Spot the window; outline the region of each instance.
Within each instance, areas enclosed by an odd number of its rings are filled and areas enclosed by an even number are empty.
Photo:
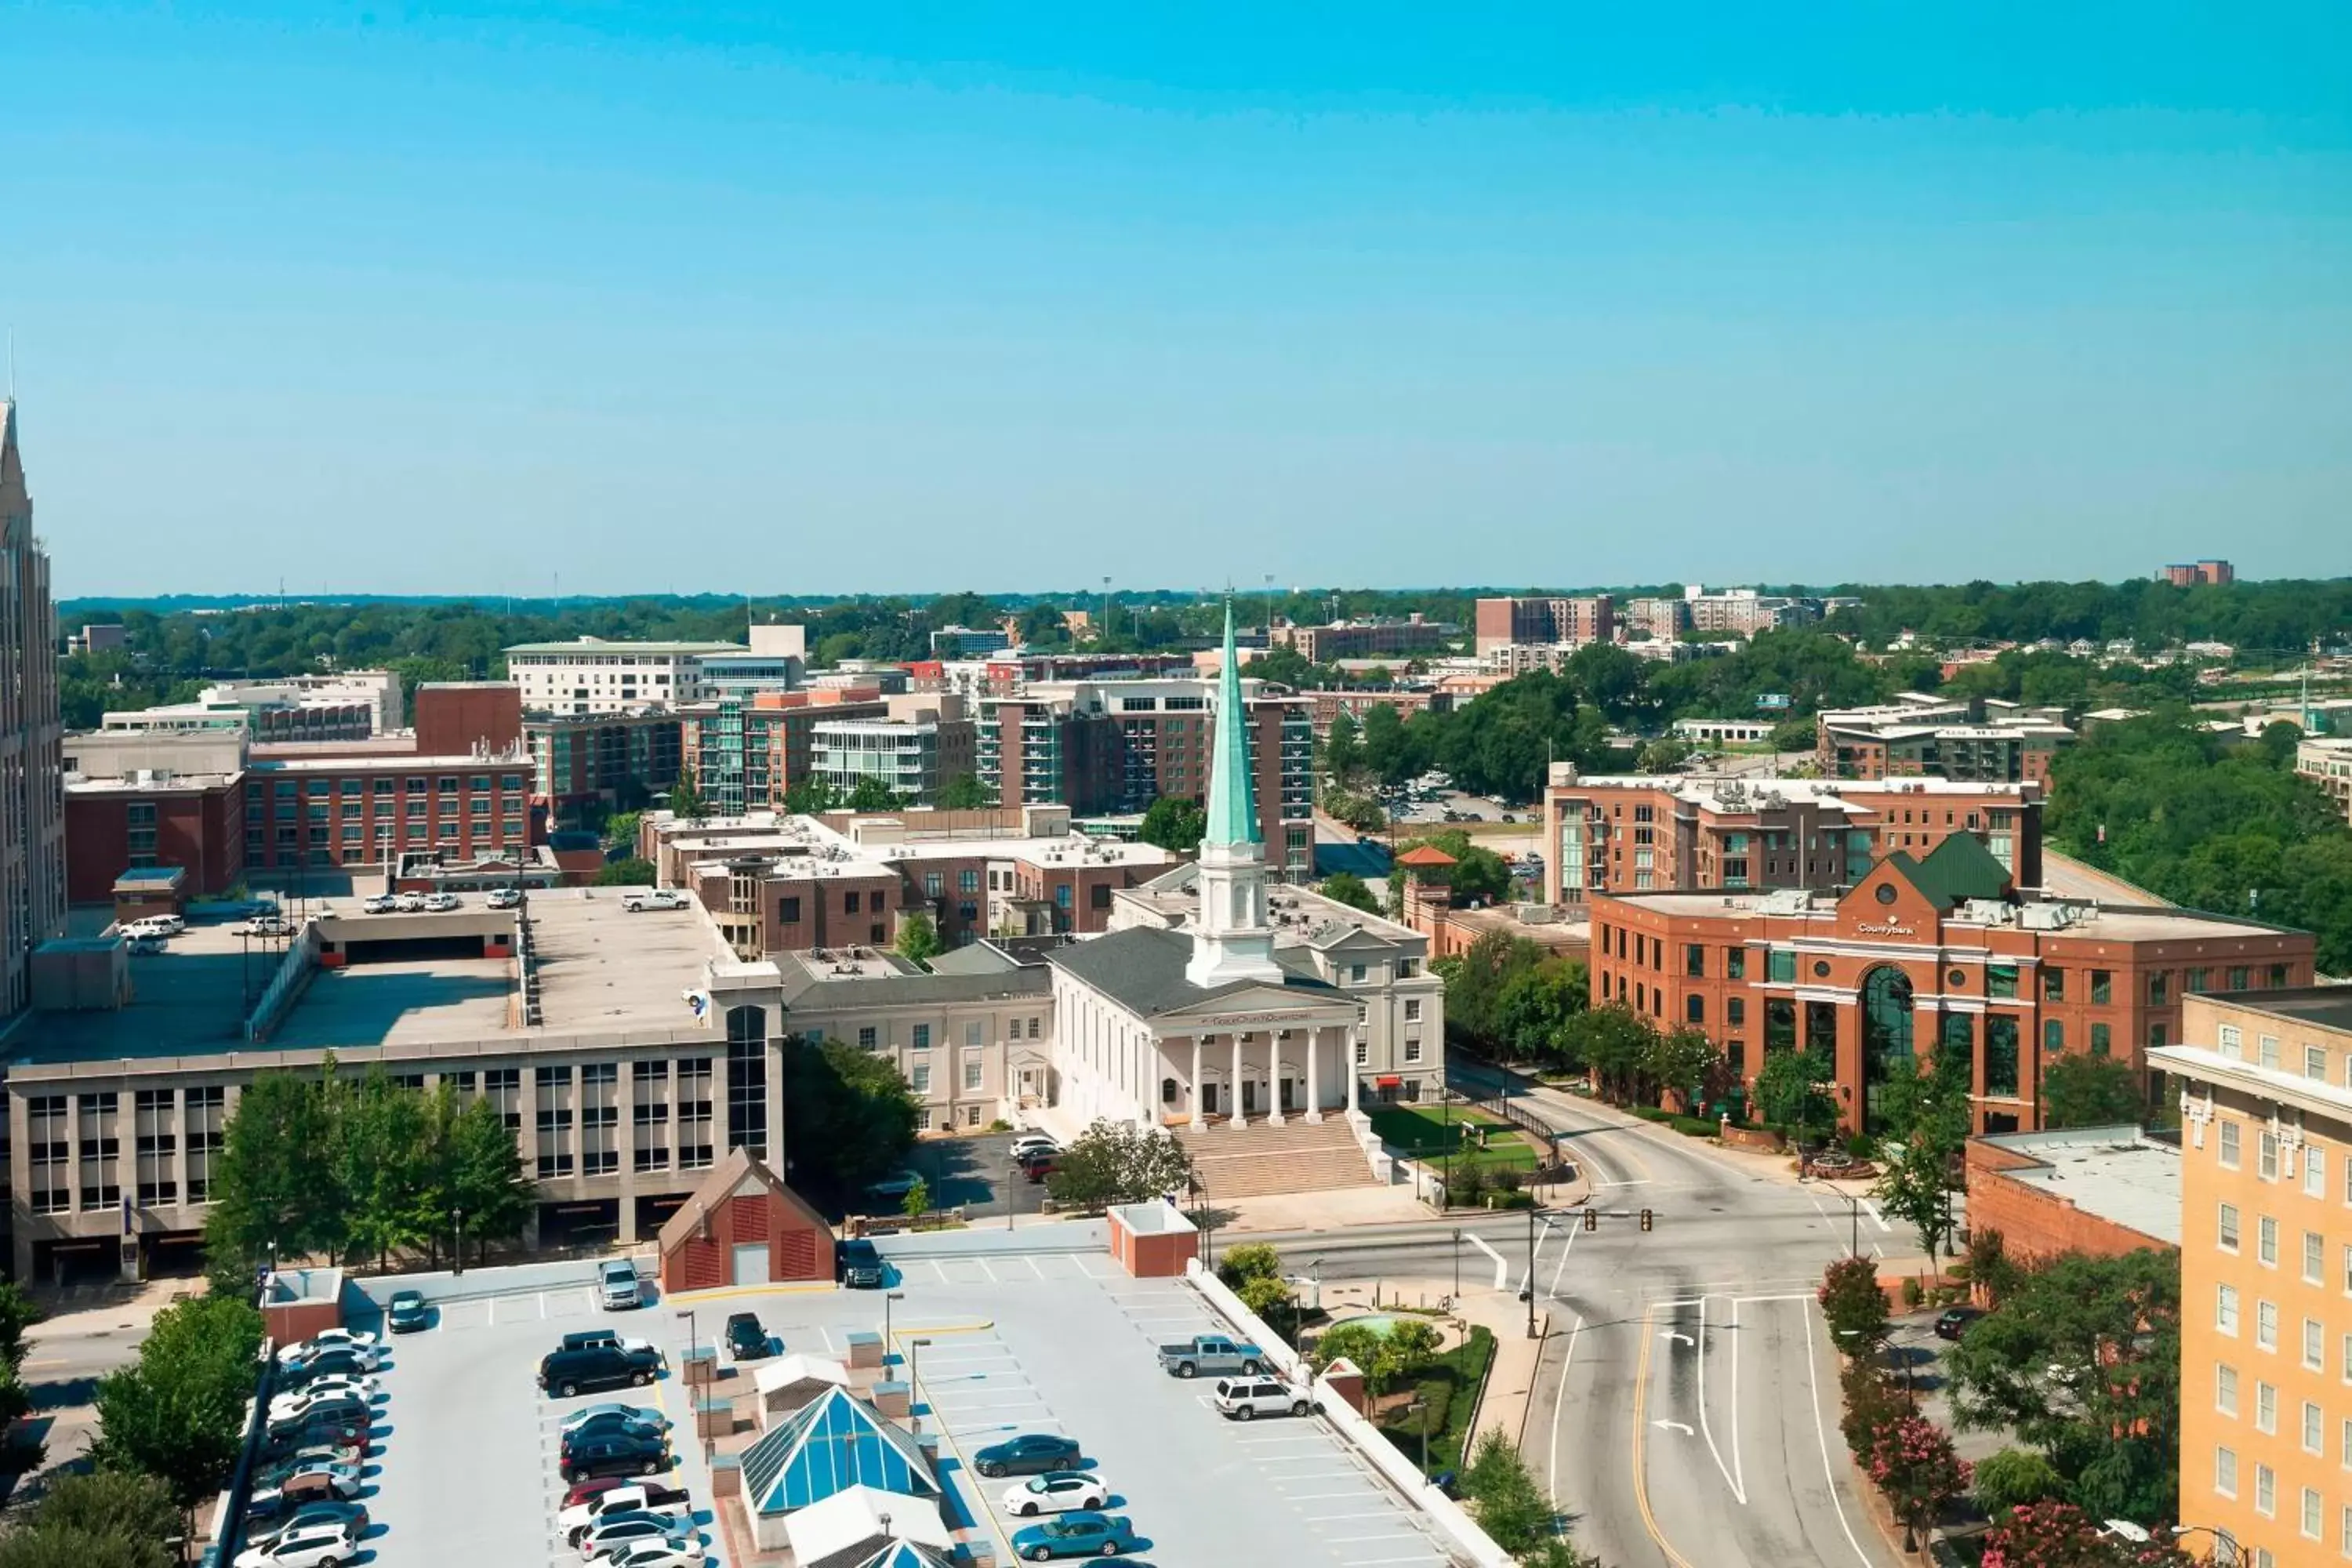
[[[2235,1367],[2224,1363],[2216,1363],[2215,1405],[2218,1412],[2227,1416],[2235,1417],[2238,1413],[2238,1375]]]
[[[962,1085],[965,1091],[979,1091],[982,1087],[984,1062],[979,1054],[967,1054],[962,1064]]]
[[[2233,1060],[2242,1059],[2242,1032],[2237,1026],[2222,1025],[2217,1028],[2217,1047],[2219,1054]]]
[[[860,893],[855,889],[845,891],[844,897],[844,910],[845,913],[858,912],[860,906]]]
[[[1697,943],[1687,943],[1685,947],[1685,976],[1702,978],[1706,975],[1705,947]]]
[[[1731,979],[1744,979],[1746,972],[1745,951],[1743,947],[1735,946],[1726,950],[1726,975]]]
[[[2015,998],[2018,994],[2019,968],[2014,964],[1996,964],[1987,966],[1987,995],[1993,998]]]
[[[2106,1005],[2112,1001],[2112,972],[2102,970],[2092,970],[2090,973],[2090,1000],[2095,1005]]]
[[[2235,1338],[2239,1331],[2240,1309],[2239,1292],[2235,1287],[2221,1283],[2217,1288],[2215,1325],[2217,1332]]]
[[[2318,1232],[2305,1231],[2303,1238],[2303,1277],[2306,1282],[2316,1285],[2321,1283],[2324,1270],[2324,1239]]]
[[[959,890],[962,895],[976,895],[979,891],[979,873],[976,869],[965,868],[959,873]]]
[[[1423,1058],[1423,1042],[1417,1038],[1410,1038],[1405,1042],[1404,1052],[1404,1060],[1408,1063],[1419,1063]]]
[[[2306,1079],[2322,1082],[2327,1081],[2327,1054],[2324,1047],[2305,1045],[2304,1054],[2304,1072]]]
[[[2019,1021],[2015,1016],[1990,1015],[1986,1017],[1985,1079],[1987,1095],[2009,1098],[2018,1097],[2020,1082],[2019,1046]]]
[[[1733,1026],[1740,1026],[1745,1025],[1745,998],[1735,996],[1727,999],[1726,1007],[1726,1023]]]
[[[1356,963],[1349,967],[1349,981],[1353,984],[1363,984],[1367,976],[1367,965]]]
[[[2091,1055],[2103,1058],[2110,1055],[2112,1047],[2111,1026],[2104,1023],[2093,1023],[2089,1027],[2089,1040]]]
[[[2065,973],[2062,968],[2045,967],[2041,970],[2041,994],[2043,1001],[2055,1003],[2064,1001],[2065,981]]]
[[[2258,1148],[2258,1177],[2266,1182],[2275,1182],[2278,1175],[2278,1141],[2275,1134],[2264,1130],[2259,1134]]]
[[[2280,1068],[2280,1043],[2277,1037],[2266,1035],[2260,1037],[2259,1054],[2259,1065],[2265,1069],[2275,1071]]]
[[[2239,1124],[2232,1120],[2223,1119],[2219,1125],[2218,1160],[2222,1168],[2234,1170],[2240,1167],[2241,1158]],[[2347,1201],[2352,1201],[2352,1165],[2347,1165]]]
[[[766,1009],[754,1004],[730,1008],[726,1014],[728,1117],[726,1147],[745,1149],[754,1155],[764,1155],[768,1149]]]
[[[1403,1015],[1404,1020],[1409,1023],[1421,1021],[1423,1017],[1422,1004],[1421,999],[1406,999],[1403,1004],[1404,1011]]]
[[[2044,1021],[2042,1032],[2042,1044],[2045,1053],[2056,1054],[2063,1050],[2063,1023],[2057,1018]]]
[[[2273,1517],[2275,1512],[2275,1475],[2268,1465],[2258,1462],[2255,1467],[2254,1506],[2257,1512],[2265,1517]]]
[[[2324,1450],[2324,1431],[2322,1413],[2319,1405],[2310,1401],[2305,1401],[2302,1406],[2302,1442],[2305,1451],[2316,1455]]]
[[[909,1083],[913,1093],[918,1096],[928,1096],[930,1089],[931,1068],[929,1062],[918,1062],[909,1068]]]
[[[2254,1416],[2255,1429],[2265,1434],[2274,1433],[2276,1428],[2277,1391],[2273,1385],[2265,1382],[2258,1382]]]
[[[2237,1495],[2237,1457],[2233,1449],[2221,1446],[2216,1449],[2215,1478],[2215,1490],[2221,1497],[2234,1499]]]
[[[2302,1360],[2305,1369],[2313,1371],[2324,1371],[2324,1331],[2318,1320],[2306,1318],[2303,1320],[2303,1334]]]
[[[2275,1218],[2265,1215],[2258,1219],[2258,1259],[2265,1268],[2277,1267],[2277,1251],[2278,1227]]]
[[[2307,1146],[2304,1154],[2304,1167],[2305,1189],[2306,1195],[2316,1198],[2324,1197],[2326,1185],[2325,1173],[2326,1162],[2325,1152],[2319,1148]]]
[[[2277,1346],[2279,1316],[2276,1303],[2267,1300],[2258,1300],[2255,1342],[2260,1350],[2274,1352]]]
[[[2248,966],[2230,966],[2227,973],[2227,989],[2233,992],[2248,989],[2250,985],[2250,970]]]
[[[2165,972],[2158,971],[2148,974],[2147,984],[2147,996],[2149,1005],[2161,1006],[2167,1005],[2168,990],[2168,977]]]
[[[1768,954],[1767,983],[1793,983],[1796,979],[1796,954],[1791,951],[1775,951]]]
[[[1368,1064],[1368,1042],[1360,1037],[1354,1042],[1353,1050],[1354,1064],[1360,1067]]]
[[[1706,1021],[1705,997],[1693,993],[1685,997],[1685,1022],[1692,1026],[1703,1026]]]
[[[2301,1532],[2305,1538],[2315,1541],[2322,1538],[2322,1509],[2320,1493],[2315,1489],[2305,1487],[2301,1492]]]
[[[2240,1242],[2239,1211],[2236,1205],[2222,1202],[2219,1206],[2218,1244],[2222,1250],[2235,1252],[2239,1249]]]
[[[911,1048],[918,1050],[928,1050],[931,1043],[931,1032],[929,1024],[916,1024],[911,1028]]]

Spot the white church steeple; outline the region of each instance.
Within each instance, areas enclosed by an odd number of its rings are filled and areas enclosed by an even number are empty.
[[[1230,599],[1226,605],[1206,828],[1198,863],[1200,912],[1185,978],[1196,986],[1210,987],[1246,979],[1280,984],[1284,973],[1273,957],[1274,937],[1269,919],[1263,837],[1257,820],[1248,748],[1249,724],[1242,696]]]

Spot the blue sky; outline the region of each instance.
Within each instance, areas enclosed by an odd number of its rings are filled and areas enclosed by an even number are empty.
[[[2352,6],[2313,4],[2045,4],[1077,5],[479,7],[0,5],[0,321],[15,327],[26,463],[63,594],[241,591],[549,592],[937,590],[1283,582],[1359,584],[2118,577],[2216,552],[2250,575],[2352,574]]]

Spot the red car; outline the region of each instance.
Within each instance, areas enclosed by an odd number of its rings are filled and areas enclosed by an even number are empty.
[[[1027,1181],[1033,1184],[1041,1184],[1058,1169],[1058,1152],[1052,1151],[1037,1151],[1024,1156],[1020,1163],[1020,1167]]]
[[[620,1486],[635,1484],[635,1478],[620,1476],[603,1476],[583,1480],[570,1488],[563,1499],[560,1511],[576,1507],[593,1498]]]

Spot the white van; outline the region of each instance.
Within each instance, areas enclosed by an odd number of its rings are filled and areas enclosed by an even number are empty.
[[[602,1307],[607,1310],[633,1310],[643,1304],[639,1279],[634,1263],[625,1260],[611,1260],[600,1266],[598,1279]]]

